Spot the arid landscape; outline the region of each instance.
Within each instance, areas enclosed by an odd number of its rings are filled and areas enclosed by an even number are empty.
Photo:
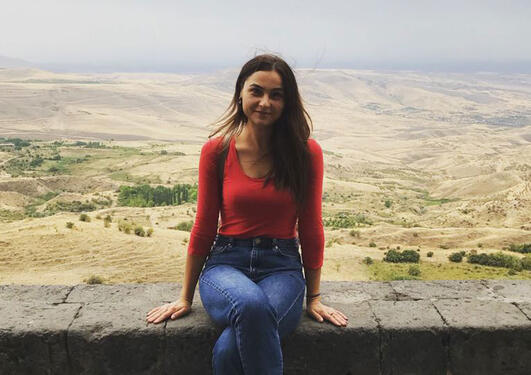
[[[408,277],[427,279],[508,278],[531,279],[531,270],[520,270],[449,261],[449,255],[456,252],[493,254],[499,252],[522,259],[524,254],[509,250],[510,246],[531,243],[531,74],[477,74],[396,72],[362,70],[298,69],[297,76],[304,103],[313,120],[315,138],[324,150],[325,174],[323,204],[326,244],[322,280],[385,280]],[[34,69],[0,69],[0,284],[75,284],[97,280],[106,283],[150,282],[181,282],[189,235],[186,224],[195,219],[195,203],[191,201],[178,205],[154,207],[129,207],[118,204],[120,186],[143,184],[168,187],[196,183],[199,152],[215,121],[228,106],[238,71],[229,70],[197,75],[130,73],[96,74],[60,74]],[[419,275],[410,274],[406,265],[381,262],[389,249],[412,249],[420,255]],[[151,237],[128,234],[118,228],[121,219],[153,230]],[[80,221],[80,213],[86,213],[91,221]]]

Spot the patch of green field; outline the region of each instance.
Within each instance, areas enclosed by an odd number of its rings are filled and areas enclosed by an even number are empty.
[[[14,211],[2,209],[0,209],[0,221],[5,221],[9,222],[17,220],[21,220],[25,218],[25,216],[24,212],[18,211]]]
[[[423,195],[419,197],[420,199],[424,200],[425,205],[429,206],[434,205],[441,205],[450,202],[458,201],[460,199],[456,198],[451,198],[453,199],[445,198],[436,198],[430,197],[429,193],[427,191],[423,191]]]
[[[98,148],[72,147],[71,146],[62,151],[67,154],[73,154],[78,153],[80,149],[84,154],[83,163],[74,163],[70,162],[68,165],[68,173],[75,176],[85,176],[93,174],[100,174],[102,170],[111,172],[116,171],[115,165],[132,157],[140,154],[140,150],[128,147]],[[77,158],[64,156],[63,159],[68,159],[70,158],[76,160]],[[129,181],[125,179],[118,179],[121,181]]]
[[[376,281],[387,281],[404,279],[429,280],[456,280],[479,279],[522,279],[531,280],[531,271],[524,270],[516,273],[515,275],[509,275],[508,268],[484,266],[466,263],[441,263],[421,262],[417,264],[421,271],[419,276],[412,276],[408,274],[408,268],[415,263],[402,263],[396,264],[375,260],[371,265],[367,266],[370,279]]]

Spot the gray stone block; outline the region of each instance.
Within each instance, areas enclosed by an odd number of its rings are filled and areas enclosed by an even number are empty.
[[[369,302],[379,324],[381,331],[381,374],[437,374],[446,375],[446,365],[448,334],[444,322],[430,301],[421,300],[417,301],[373,301]]]
[[[515,303],[515,304],[526,316],[530,321],[531,319],[531,302],[517,302],[519,303]]]
[[[500,301],[490,300],[441,300],[433,302],[449,326],[450,341],[449,354],[449,369],[452,375],[517,374],[528,374],[531,367],[531,321],[514,305]]]
[[[69,292],[74,287],[65,285],[32,285],[4,284],[0,286],[0,302],[4,301],[7,302],[42,302],[50,304],[63,303]]]
[[[367,301],[348,304],[333,303],[329,305],[345,313],[349,319],[347,327],[339,327],[327,322],[318,322],[303,312],[299,326],[294,332],[283,341],[283,353],[285,361],[285,374],[292,375],[342,374],[371,375],[379,373],[380,362],[379,353],[379,328]]]
[[[379,283],[373,282],[369,283],[363,282],[350,282],[346,281],[330,282],[323,281],[321,284],[321,291],[322,295],[321,299],[323,302],[334,303],[336,302],[345,304],[370,300],[396,300],[395,295],[393,290],[389,284],[380,282]]]
[[[390,284],[397,294],[398,300],[419,300],[426,299],[431,300],[465,298],[471,298],[490,299],[494,298],[491,291],[479,280],[445,280],[429,281],[407,280],[398,280],[396,281],[391,281]]]
[[[109,285],[101,284],[90,285],[84,284],[76,285],[68,296],[66,302],[71,303],[120,303],[122,304],[135,303],[139,301],[143,301],[149,304],[156,304],[172,302],[178,299],[181,292],[181,286],[177,284],[167,283],[163,283],[147,284],[141,283],[139,284],[117,284]],[[197,301],[200,304],[198,291],[194,297],[194,305]]]
[[[165,361],[164,366],[165,374],[211,374],[211,355],[215,342],[222,331],[222,328],[215,326],[206,312],[203,308],[196,308],[193,306],[190,314],[178,319],[168,321],[166,327],[166,344],[164,350]]]
[[[66,339],[67,328],[74,318],[80,307],[80,304],[65,304],[53,305],[39,301],[35,302],[2,302],[0,310],[2,318],[0,322],[0,374],[69,374],[69,360]]]
[[[505,302],[531,302],[531,280],[486,280],[485,283],[491,290]]]
[[[145,320],[149,307],[144,303],[106,303],[92,303],[83,305],[68,332],[68,343],[73,373],[78,374],[153,374],[162,373],[165,340],[164,331],[164,323],[156,324],[148,324]]]

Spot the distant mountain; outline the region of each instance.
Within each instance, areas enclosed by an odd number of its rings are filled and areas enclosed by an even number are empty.
[[[8,68],[29,67],[35,67],[35,64],[32,63],[22,59],[14,58],[0,55],[0,68]]]

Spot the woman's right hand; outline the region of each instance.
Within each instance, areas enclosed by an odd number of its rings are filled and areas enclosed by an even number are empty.
[[[188,314],[191,312],[191,303],[184,298],[180,298],[177,301],[159,306],[153,309],[147,313],[146,321],[149,323],[153,323],[157,324],[164,321],[169,318],[173,320],[179,318]]]

